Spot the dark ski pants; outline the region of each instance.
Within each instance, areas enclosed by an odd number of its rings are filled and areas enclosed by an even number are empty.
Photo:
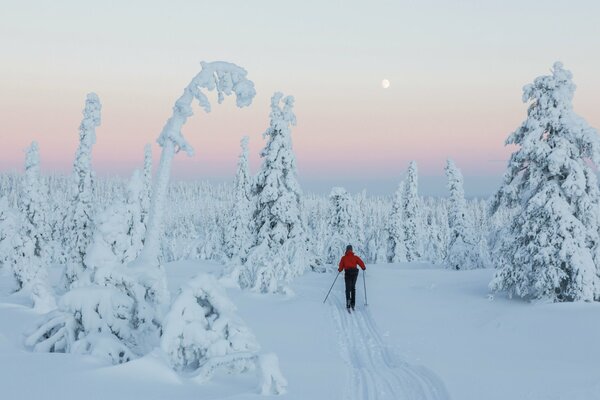
[[[355,287],[358,275],[358,268],[345,269],[345,288],[346,302],[346,306],[354,308],[355,306],[355,293],[356,295]]]

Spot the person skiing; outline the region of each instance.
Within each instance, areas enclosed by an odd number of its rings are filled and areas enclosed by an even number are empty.
[[[347,245],[345,254],[342,257],[339,263],[338,272],[345,271],[344,278],[345,276],[345,284],[346,306],[349,312],[351,307],[353,311],[355,307],[355,286],[358,275],[358,265],[364,271],[366,267],[362,259],[354,254],[352,245]]]

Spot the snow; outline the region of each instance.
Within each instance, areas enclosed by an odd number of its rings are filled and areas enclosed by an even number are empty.
[[[334,278],[333,274],[307,273],[291,283],[295,296],[261,295],[231,285],[224,289],[239,316],[253,333],[267,356],[261,358],[262,369],[239,374],[216,373],[210,382],[201,383],[172,371],[164,354],[157,350],[130,362],[114,366],[108,361],[84,354],[40,353],[28,351],[24,344],[24,334],[36,326],[39,314],[30,309],[30,297],[12,293],[5,275],[0,280],[0,391],[3,398],[35,399],[61,396],[65,400],[91,397],[118,399],[142,398],[149,399],[230,398],[254,400],[262,391],[263,373],[277,379],[273,366],[278,363],[267,354],[277,354],[280,370],[288,384],[282,399],[400,399],[402,393],[413,393],[407,398],[450,398],[463,400],[548,399],[582,400],[600,397],[600,378],[596,372],[600,349],[596,344],[600,333],[600,303],[531,303],[507,298],[502,295],[490,296],[487,286],[494,272],[489,269],[456,271],[421,263],[368,265],[366,277],[369,305],[363,306],[362,276],[357,283],[357,311],[350,316],[340,306],[343,296],[343,280],[338,280],[326,305],[322,301]],[[200,273],[219,276],[224,267],[219,263],[203,261],[181,261],[165,265],[170,292],[175,293]],[[61,273],[55,267],[50,275],[58,282]]]

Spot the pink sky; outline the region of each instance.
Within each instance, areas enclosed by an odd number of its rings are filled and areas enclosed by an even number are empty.
[[[212,6],[196,4],[169,10],[172,19],[162,20],[166,9],[156,5],[140,8],[124,4],[117,16],[111,8],[94,3],[94,10],[74,1],[71,5],[30,7],[14,2],[0,18],[0,48],[4,49],[0,73],[0,170],[22,169],[24,150],[33,139],[40,143],[43,170],[69,173],[77,145],[79,125],[86,92],[98,93],[104,108],[92,159],[99,175],[130,175],[133,169],[141,166],[144,143],[153,143],[156,158],[160,151],[154,142],[169,115],[173,102],[198,69],[200,59],[233,61],[247,69],[259,92],[251,108],[239,110],[229,98],[207,115],[199,107],[184,131],[198,153],[193,158],[178,154],[174,168],[174,178],[233,179],[241,136],[250,135],[251,168],[258,169],[258,153],[264,144],[261,134],[268,125],[269,98],[276,89],[295,96],[298,125],[292,132],[301,182],[326,182],[328,187],[347,183],[357,189],[376,181],[386,181],[381,192],[392,193],[410,160],[416,160],[422,177],[442,177],[445,158],[452,157],[463,171],[468,185],[470,177],[499,179],[510,151],[503,146],[504,138],[524,120],[527,106],[521,103],[521,86],[546,73],[557,58],[572,70],[577,87],[575,109],[593,126],[600,127],[597,104],[600,94],[599,26],[589,16],[589,8],[549,4],[540,11],[535,3],[510,1],[500,9],[492,4],[447,8],[444,3],[410,6],[385,1],[368,5],[351,1],[334,4],[268,2],[257,6],[257,20],[247,19],[248,4],[241,2]],[[542,15],[533,21],[524,17],[530,10]],[[390,89],[381,89],[380,81],[385,78],[391,81]],[[195,12],[206,14],[206,20],[197,21]],[[228,15],[229,24],[219,23],[221,15]],[[371,9],[379,9],[378,16],[370,15]]]

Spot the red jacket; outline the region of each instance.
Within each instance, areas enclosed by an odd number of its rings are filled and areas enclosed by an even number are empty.
[[[357,268],[357,265],[361,267],[364,271],[366,269],[365,265],[361,258],[357,256],[351,251],[347,251],[341,259],[339,263],[338,271],[341,272],[342,270],[349,269]]]

